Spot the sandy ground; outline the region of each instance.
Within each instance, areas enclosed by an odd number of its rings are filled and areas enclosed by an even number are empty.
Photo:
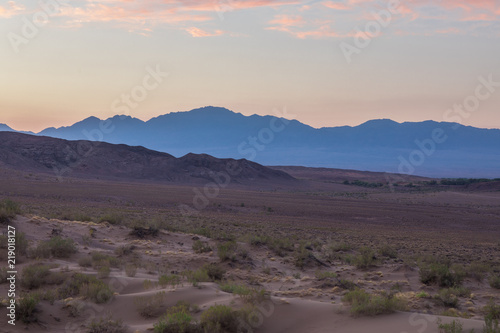
[[[227,304],[238,308],[241,304],[239,297],[222,291],[216,283],[202,283],[195,288],[185,280],[181,286],[164,288],[158,286],[150,289],[144,287],[144,280],[158,281],[158,271],[179,272],[188,269],[195,269],[206,263],[220,261],[214,252],[197,254],[192,251],[193,237],[212,244],[212,241],[201,236],[161,231],[159,237],[148,239],[138,239],[129,235],[130,229],[105,223],[97,223],[50,220],[34,216],[19,217],[13,224],[18,231],[24,232],[32,244],[49,238],[55,230],[61,230],[61,236],[70,238],[78,242],[78,253],[66,260],[54,259],[40,261],[44,263],[55,263],[54,271],[61,270],[95,275],[96,271],[91,268],[83,268],[78,265],[78,259],[95,251],[101,251],[114,256],[114,250],[121,245],[132,244],[136,246],[134,254],[150,268],[140,268],[134,277],[128,277],[122,268],[112,268],[110,276],[104,279],[116,291],[113,299],[105,304],[97,305],[85,300],[70,299],[57,301],[52,305],[46,300],[39,304],[39,323],[27,325],[19,322],[15,327],[6,324],[6,310],[4,305],[0,311],[0,332],[85,332],[86,325],[90,320],[107,315],[123,320],[130,332],[150,332],[158,316],[146,319],[139,314],[134,304],[134,298],[165,291],[167,297],[157,313],[161,314],[179,301],[185,301],[199,306],[202,311],[215,304]],[[300,277],[292,276],[299,271],[289,262],[281,258],[276,258],[264,248],[254,248],[242,243],[248,248],[252,261],[235,264],[224,264],[227,271],[224,277],[245,283],[255,283],[270,291],[271,298],[258,305],[251,318],[241,318],[241,332],[283,333],[364,332],[404,333],[419,332],[438,332],[436,321],[440,317],[445,323],[455,319],[463,323],[464,330],[475,329],[477,333],[482,330],[483,321],[479,313],[470,319],[435,316],[440,311],[429,302],[416,301],[415,292],[432,289],[420,284],[417,271],[396,263],[380,266],[368,271],[360,271],[349,265],[335,265],[325,269],[351,279],[367,290],[377,290],[387,288],[395,283],[401,284],[401,295],[409,299],[409,311],[374,317],[353,317],[340,299],[345,291],[323,286],[314,277],[314,269],[300,270]],[[475,308],[477,313],[490,297],[500,298],[498,293],[493,294],[486,282],[481,283],[465,281],[475,295],[462,307]],[[78,317],[71,317],[67,305],[79,300],[83,306]],[[19,257],[18,271],[34,261]],[[4,301],[8,285],[0,284],[0,295]],[[85,237],[91,229],[95,230],[90,240]],[[268,274],[261,273],[263,267],[268,269]]]

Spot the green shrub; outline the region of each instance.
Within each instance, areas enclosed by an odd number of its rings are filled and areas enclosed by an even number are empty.
[[[115,249],[115,251],[114,251],[117,256],[126,256],[132,254],[136,247],[135,245],[122,245]]]
[[[67,258],[78,251],[73,240],[61,238],[60,236],[55,236],[49,240],[40,242],[37,247],[33,250],[32,256],[40,258],[47,258],[51,256],[51,255],[56,258]]]
[[[87,298],[91,300],[96,303],[105,303],[111,299],[113,295],[113,292],[107,284],[93,276],[77,273],[69,279],[66,282],[59,290],[59,298],[65,298],[77,296],[82,296]]]
[[[20,214],[22,213],[19,204],[9,199],[5,199],[1,201],[0,202],[0,224],[5,224],[10,222],[15,216]]]
[[[456,308],[458,304],[459,301],[458,296],[454,291],[454,290],[450,288],[447,288],[440,290],[438,294],[436,295],[436,299],[438,299],[442,302],[444,306],[449,307]]]
[[[181,302],[175,306],[168,309],[166,315],[161,319],[154,326],[154,333],[204,333],[200,325],[194,321],[192,316],[190,313],[190,308],[188,304]]]
[[[105,318],[101,318],[92,320],[92,322],[88,325],[86,333],[125,333],[126,329],[123,323],[118,320],[113,320],[110,316]]]
[[[161,308],[165,304],[166,295],[164,291],[162,291],[150,296],[140,296],[134,298],[134,304],[140,315],[145,318],[149,318],[154,317],[160,314]]]
[[[202,267],[206,270],[207,274],[212,281],[217,281],[222,280],[225,273],[225,270],[219,265],[215,263],[209,263],[211,264],[206,264]]]
[[[16,231],[15,237],[16,253],[17,254],[21,255],[25,255],[27,252],[28,247],[29,243],[27,239],[26,238],[25,233]]]
[[[319,281],[330,279],[335,279],[337,278],[337,274],[333,272],[323,271],[319,271],[319,270],[315,272],[315,275],[316,279],[321,280]]]
[[[87,256],[79,258],[78,263],[81,267],[91,267],[92,265],[92,257],[90,256]]]
[[[46,277],[50,274],[50,270],[48,266],[44,265],[31,265],[25,267],[22,272],[21,277],[21,286],[25,288],[32,289],[38,288],[44,284]]]
[[[489,317],[493,319],[500,319],[500,305],[495,304],[493,300],[489,300],[491,301],[483,308],[483,312],[485,316],[485,317]]]
[[[481,282],[486,276],[491,269],[489,265],[482,263],[474,262],[470,264],[470,265],[467,269],[466,275],[469,277],[473,278],[479,282]]]
[[[489,283],[491,287],[496,289],[500,289],[500,275],[495,275],[497,276],[491,276],[489,280]]]
[[[205,332],[216,333],[232,333],[238,331],[238,327],[237,312],[233,311],[229,306],[223,305],[214,305],[201,314],[201,325]]]
[[[95,251],[91,253],[92,261],[92,265],[95,269],[99,269],[99,267],[106,266],[110,266],[115,268],[119,268],[121,265],[121,261],[120,259],[110,255],[100,252]]]
[[[385,294],[377,295],[372,295],[361,289],[356,289],[347,293],[341,300],[351,305],[351,313],[356,316],[362,315],[366,315],[370,316],[382,314],[387,314],[404,308],[404,304],[402,300],[394,296]]]
[[[250,294],[251,290],[251,289],[244,285],[240,284],[230,283],[229,282],[220,285],[221,290],[228,293],[232,293],[238,295],[246,295]]]
[[[200,282],[211,282],[212,280],[208,275],[207,271],[204,267],[194,271],[187,271],[184,273],[188,280],[190,282],[194,285],[192,286],[198,286]]]
[[[397,250],[388,244],[385,244],[379,249],[379,253],[382,257],[383,256],[394,259],[395,257],[396,259],[398,255]]]
[[[192,248],[195,253],[204,253],[212,251],[211,247],[208,244],[208,243],[200,241],[201,240],[197,240],[193,243]]]
[[[420,272],[420,281],[426,285],[437,284],[441,287],[455,287],[460,285],[464,277],[462,272],[452,269],[450,263],[446,261],[441,261],[433,259],[427,262],[422,262],[419,264]]]
[[[126,264],[124,268],[125,272],[128,277],[134,277],[136,275],[137,271],[137,266],[133,264]]]
[[[107,214],[101,217],[98,222],[100,223],[107,222],[113,225],[122,224],[122,223],[124,219],[123,215],[115,213],[110,213],[112,214]]]
[[[236,260],[236,251],[238,247],[236,242],[234,241],[228,241],[222,243],[218,245],[217,250],[218,248],[218,255],[220,259],[222,262],[227,261],[232,261]]]
[[[37,322],[38,320],[36,316],[37,306],[39,300],[36,295],[27,294],[20,298],[16,303],[16,319],[20,320],[24,323],[29,324],[27,323]]]
[[[483,333],[500,333],[500,328],[498,319],[496,319],[489,317],[485,317],[485,324],[483,327]]]
[[[359,250],[360,252],[354,259],[354,264],[357,268],[364,269],[368,268],[374,265],[376,261],[374,252],[371,248],[365,247],[364,247]]]
[[[163,287],[165,287],[169,285],[173,287],[177,287],[176,286],[181,284],[181,276],[174,274],[170,274],[172,275],[164,275],[160,276],[159,281],[159,285]]]
[[[103,279],[109,277],[111,271],[109,266],[104,265],[98,269],[97,276],[101,279]]]
[[[461,333],[463,332],[463,328],[461,323],[458,321],[453,320],[451,323],[447,324],[443,324],[441,321],[441,319],[438,319],[438,327],[440,331],[440,333]]]

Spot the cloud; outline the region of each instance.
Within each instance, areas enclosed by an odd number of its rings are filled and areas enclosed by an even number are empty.
[[[17,4],[13,1],[8,1],[6,6],[0,6],[0,17],[7,18],[20,14],[24,12],[26,8],[22,5]]]
[[[331,9],[340,10],[348,10],[352,8],[348,3],[340,2],[328,1],[321,3],[326,7],[327,7]]]
[[[193,37],[208,37],[219,36],[225,34],[225,32],[220,30],[216,30],[216,31],[212,33],[208,32],[196,27],[192,27],[184,29]]]

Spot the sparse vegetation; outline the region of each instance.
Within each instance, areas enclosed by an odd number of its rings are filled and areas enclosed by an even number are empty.
[[[190,312],[190,306],[185,303],[178,303],[177,305],[168,309],[166,315],[161,319],[154,325],[154,333],[204,333],[199,323],[194,320]]]
[[[391,313],[397,310],[401,310],[405,308],[403,301],[395,296],[385,294],[373,295],[368,293],[362,289],[356,289],[346,293],[342,300],[342,301],[351,305],[351,314],[358,316],[362,315],[373,316],[375,315]]]
[[[489,278],[489,283],[491,287],[496,289],[500,289],[500,275],[494,275]]]
[[[94,319],[88,326],[87,333],[125,333],[126,329],[124,325],[121,321],[112,319],[110,316],[104,318]]]
[[[374,265],[375,265],[376,261],[375,253],[371,248],[367,247],[363,247],[359,250],[359,254],[354,258],[354,264],[357,268],[364,269],[368,268]]]
[[[449,261],[442,260],[438,260],[434,258],[426,259],[428,260],[421,261],[419,265],[420,271],[420,281],[425,284],[429,285],[433,284],[437,284],[441,287],[453,287],[460,286],[464,277],[463,273],[453,269]]]
[[[146,318],[157,317],[161,312],[161,308],[165,302],[166,296],[165,292],[162,291],[150,296],[139,296],[134,298],[134,304],[140,315]]]
[[[124,270],[127,276],[130,277],[134,277],[136,275],[137,271],[137,266],[134,264],[126,264],[124,268]]]
[[[447,324],[442,323],[440,319],[438,319],[438,327],[440,331],[440,333],[462,333],[463,331],[463,327],[461,323],[459,321],[453,320],[451,323]]]
[[[227,261],[232,261],[236,260],[236,253],[238,246],[236,242],[234,241],[227,241],[218,245],[217,249],[218,251],[217,252],[219,257],[222,262]]]
[[[211,247],[205,242],[200,241],[202,240],[197,240],[193,243],[192,248],[195,253],[204,253],[212,251]]]
[[[59,272],[52,273],[47,265],[43,265],[34,264],[25,267],[22,272],[21,277],[21,286],[25,288],[32,289],[38,288],[43,285],[48,284],[60,284],[65,281],[66,276]]]
[[[72,277],[68,279],[65,283],[59,290],[59,294],[60,298],[66,298],[70,297],[81,296],[85,297],[98,304],[107,302],[111,299],[113,295],[112,291],[108,285],[102,281],[92,276],[78,273],[75,273]]]
[[[19,204],[9,199],[3,199],[0,203],[0,224],[5,224],[10,222],[17,215],[21,214],[22,212]]]
[[[37,307],[39,300],[37,296],[33,294],[24,294],[16,303],[16,318],[27,324],[39,321],[36,315]]]
[[[175,287],[181,284],[181,276],[174,274],[170,274],[172,275],[164,275],[160,276],[159,281],[159,285],[162,287],[170,286]]]
[[[232,310],[229,306],[223,305],[214,305],[201,314],[201,325],[205,332],[216,333],[228,333],[237,332],[238,329],[237,312]]]
[[[56,236],[46,241],[41,241],[36,248],[32,251],[31,256],[37,258],[48,258],[52,256],[56,258],[68,258],[73,254],[77,252],[76,245],[72,239],[66,239],[59,236]]]

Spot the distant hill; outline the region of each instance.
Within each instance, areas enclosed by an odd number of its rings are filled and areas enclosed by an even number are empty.
[[[270,183],[277,182],[287,182],[295,179],[283,171],[274,170],[244,159],[237,160],[231,159],[220,159],[207,155],[187,154],[180,159],[168,154],[147,149],[143,147],[111,144],[102,142],[80,141],[71,141],[42,136],[36,136],[10,132],[0,132],[0,167],[31,172],[51,174],[62,177],[73,177],[110,179],[164,181],[182,183],[190,183],[197,182],[206,184],[214,181],[218,184],[260,182]]]
[[[247,116],[219,107],[207,107],[185,112],[171,113],[154,118],[146,122],[129,116],[117,116],[104,120],[91,117],[68,127],[48,128],[38,134],[71,140],[100,140],[118,144],[139,145],[179,157],[189,153],[205,153],[220,158],[243,158],[267,165],[291,165],[403,173],[431,177],[500,177],[500,129],[481,129],[452,123],[428,121],[398,123],[388,119],[372,120],[358,126],[328,127],[317,129],[294,120],[278,119],[271,116]],[[438,142],[432,138],[436,130],[440,134]]]

